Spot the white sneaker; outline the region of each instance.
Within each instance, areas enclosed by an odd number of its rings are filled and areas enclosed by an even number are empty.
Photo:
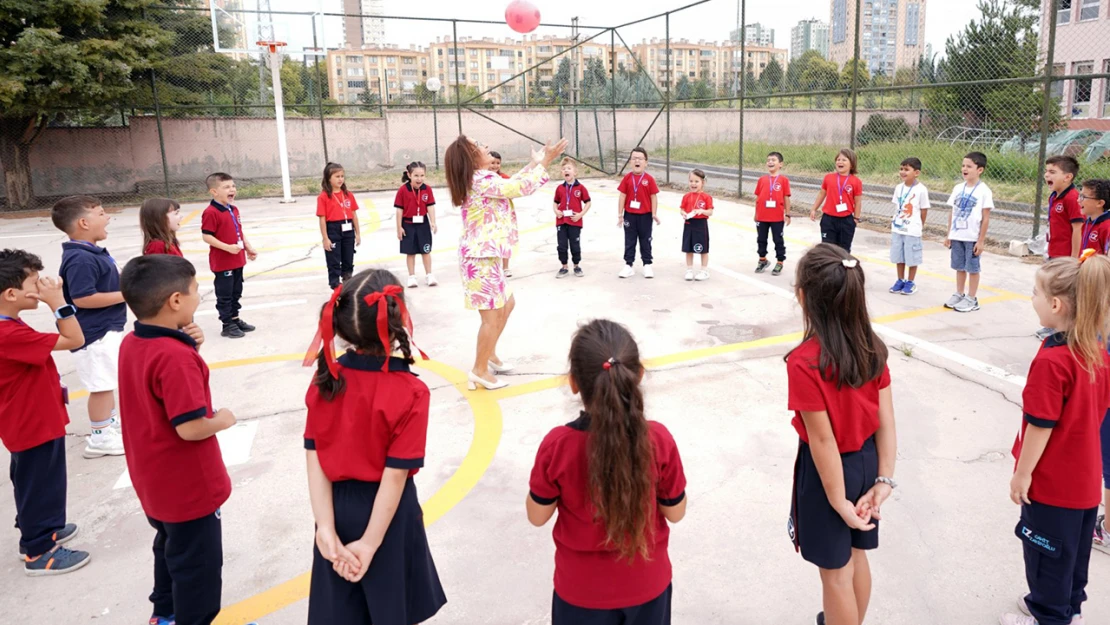
[[[505,277],[513,277],[513,273],[511,269],[505,267],[504,272]]]
[[[93,432],[87,439],[87,444],[82,456],[87,459],[91,459],[106,456],[119,456],[125,454],[122,436],[110,427],[105,429]]]
[[[685,274],[685,278],[683,278],[687,281],[693,281],[694,279],[695,273],[693,269],[688,269]]]
[[[427,274],[426,278],[426,282],[428,286],[436,286],[439,284],[433,274]]]
[[[627,278],[631,277],[635,275],[635,271],[631,265],[625,265],[619,274],[619,278]]]
[[[949,309],[953,309],[962,302],[965,296],[959,293],[955,293],[945,302],[944,307]]]
[[[1036,619],[1030,615],[1008,613],[1000,616],[999,621],[1000,625],[1038,625]]]
[[[110,428],[118,433],[122,434],[122,422],[118,415],[111,418]]]
[[[650,279],[654,277],[653,269],[651,265],[645,265],[643,268],[643,274],[645,278]]]
[[[418,283],[417,279],[415,275],[410,275],[407,282],[407,287],[412,288],[418,288]]]
[[[703,270],[699,272],[695,275],[695,280],[700,281],[704,281],[709,279],[709,274],[707,270]]]

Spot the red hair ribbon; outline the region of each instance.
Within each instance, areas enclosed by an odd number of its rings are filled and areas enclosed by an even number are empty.
[[[325,360],[333,378],[339,378],[339,365],[335,357],[334,338],[334,311],[343,286],[335,287],[327,304],[323,310],[319,324],[318,330],[307,352],[302,365],[307,367],[312,365],[317,358],[321,348],[324,350]]]
[[[393,349],[388,326],[388,299],[392,298],[397,304],[401,315],[403,325],[409,336],[410,342],[424,360],[429,360],[428,356],[416,345],[413,336],[414,332],[412,321],[401,295],[403,291],[402,287],[395,285],[386,285],[381,292],[374,292],[363,298],[367,305],[372,306],[378,304],[378,308],[376,316],[378,335],[386,355],[382,370],[383,372],[388,371],[388,362]]]

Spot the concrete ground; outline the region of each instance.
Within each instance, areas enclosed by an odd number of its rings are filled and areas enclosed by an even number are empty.
[[[649,417],[664,422],[677,439],[688,477],[689,513],[671,534],[676,624],[810,623],[821,602],[817,571],[794,553],[785,531],[797,437],[789,424],[783,355],[797,343],[801,322],[792,294],[794,260],[819,239],[817,225],[800,219],[787,229],[789,260],[783,276],[757,275],[752,207],[722,199],[712,220],[712,280],[684,283],[677,192],[661,193],[662,225],[655,228],[656,279],[618,279],[624,240],[615,218],[615,182],[587,181],[595,202],[582,234],[586,277],[556,280],[555,231],[550,207],[554,184],[518,203],[522,243],[512,265],[518,306],[501,341],[500,355],[519,366],[507,390],[467,392],[464,373],[472,364],[478,315],[463,309],[455,252],[460,223],[457,211],[441,204],[434,259],[441,286],[407,291],[418,342],[434,361],[420,364],[423,379],[433,390],[426,468],[417,477],[434,555],[449,601],[434,624],[539,624],[549,622],[553,552],[550,527],[535,529],[526,522],[523,503],[536,447],[550,427],[573,420],[580,407],[562,382],[570,337],[579,322],[602,315],[621,321],[635,333],[650,370],[645,382]],[[899,442],[898,488],[884,512],[882,547],[871,554],[875,589],[868,622],[895,625],[994,623],[1025,587],[1020,545],[1013,532],[1019,510],[1008,500],[1009,451],[1020,423],[1022,379],[1038,346],[1031,333],[1039,326],[1027,298],[1036,266],[1017,259],[989,254],[984,260],[983,310],[962,316],[939,307],[955,289],[945,248],[927,242],[920,291],[911,297],[886,293],[894,279],[885,232],[860,231],[855,247],[868,275],[870,311],[889,345]],[[214,402],[233,409],[242,424],[221,439],[235,489],[224,509],[224,624],[286,625],[304,622],[313,530],[302,453],[303,396],[312,374],[299,365],[328,291],[312,197],[294,203],[242,198],[239,206],[260,259],[247,267],[243,317],[260,328],[243,341],[219,338],[197,204],[187,205],[182,246],[198,267],[204,299],[197,319],[209,337],[201,352],[211,366]],[[55,358],[76,399],[70,407],[69,516],[82,530],[74,545],[94,554],[91,565],[71,575],[42,579],[25,578],[16,559],[17,532],[0,528],[0,543],[13,557],[0,558],[0,612],[7,623],[144,623],[150,612],[152,533],[126,480],[124,458],[84,460],[80,454],[89,423],[70,355]],[[405,272],[397,250],[391,193],[360,194],[364,240],[356,264]],[[50,273],[57,272],[62,238],[43,216],[0,220],[0,247],[21,247],[42,255]],[[141,250],[135,207],[114,213],[107,246],[121,263]],[[1088,623],[1110,620],[1110,596],[1100,593],[1110,575],[1110,557],[1093,555]],[[0,496],[0,518],[13,518],[12,498]],[[38,329],[51,326],[45,310],[27,318]]]

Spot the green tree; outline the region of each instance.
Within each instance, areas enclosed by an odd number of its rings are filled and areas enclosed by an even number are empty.
[[[600,58],[592,57],[587,59],[582,82],[583,102],[593,104],[608,103],[611,96],[609,87],[608,74],[604,64]]]
[[[428,89],[425,83],[417,83],[414,87],[413,92],[413,96],[417,104],[421,104],[425,105],[434,103],[436,99],[436,93]]]
[[[694,108],[709,108],[713,103],[706,100],[714,98],[714,89],[704,77],[697,80],[693,85],[693,91],[692,96],[695,101]]]
[[[552,81],[552,88],[556,102],[561,103],[569,102],[571,98],[570,84],[571,82],[571,66],[569,58],[563,56],[560,61]]]
[[[691,99],[693,90],[692,86],[686,74],[682,73],[675,84],[673,92],[675,101],[676,100],[682,101]]]
[[[818,62],[823,63],[827,62],[817,50],[807,50],[797,59],[789,63],[786,71],[785,82],[788,91],[805,90],[803,76],[810,67]]]
[[[368,112],[379,112],[381,109],[381,98],[378,93],[376,93],[367,88],[360,92],[357,97],[357,100],[360,105],[362,110]]]
[[[768,64],[764,67],[759,79],[759,84],[764,93],[771,93],[782,90],[784,74],[782,67],[775,58],[772,58]]]

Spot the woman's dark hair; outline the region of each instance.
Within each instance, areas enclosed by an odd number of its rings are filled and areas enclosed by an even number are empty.
[[[333,324],[335,335],[350,344],[352,350],[383,357],[393,348],[382,344],[377,331],[377,312],[381,302],[371,305],[366,305],[365,298],[372,293],[381,291],[388,285],[400,287],[400,283],[393,273],[379,269],[368,269],[357,274],[343,285],[333,313]],[[388,326],[390,338],[402,355],[402,361],[413,364],[412,350],[397,300],[390,296],[383,301],[388,301]],[[318,366],[314,381],[324,399],[330,401],[341,393],[345,386],[344,379],[332,377],[322,349],[317,358]],[[396,296],[403,299],[405,295],[401,293]]]
[[[411,181],[411,176],[412,172],[416,169],[426,169],[425,164],[419,161],[413,161],[407,165],[405,171],[402,175],[402,183],[406,184]]]
[[[172,247],[180,247],[176,234],[169,229],[167,222],[167,216],[169,212],[180,209],[179,203],[172,199],[166,198],[151,198],[144,201],[140,209],[139,216],[140,226],[143,236],[143,246],[144,250],[152,241],[160,241],[165,244],[167,251]]]
[[[465,202],[466,198],[472,187],[474,174],[482,165],[482,154],[477,145],[464,135],[460,135],[445,151],[444,162],[447,185],[454,205],[459,207]]]
[[[587,448],[589,492],[597,516],[606,528],[607,544],[615,548],[623,558],[648,557],[654,542],[654,522],[656,473],[653,446],[644,412],[644,401],[640,386],[643,369],[637,344],[625,326],[599,318],[580,328],[572,338],[569,376],[575,381],[590,419]]]
[[[838,246],[822,243],[809,250],[797,265],[795,282],[804,316],[804,341],[815,337],[820,345],[819,367],[823,379],[836,382],[838,388],[847,385],[853,388],[859,388],[882,374],[888,357],[887,347],[872,328],[865,299],[865,278],[863,269],[855,258]]]
[[[344,171],[343,166],[337,163],[329,162],[324,168],[322,185],[322,189],[329,197],[333,197],[333,194],[336,190],[331,187],[331,176],[338,171]],[[345,181],[340,190],[345,194],[349,193],[345,183]]]

